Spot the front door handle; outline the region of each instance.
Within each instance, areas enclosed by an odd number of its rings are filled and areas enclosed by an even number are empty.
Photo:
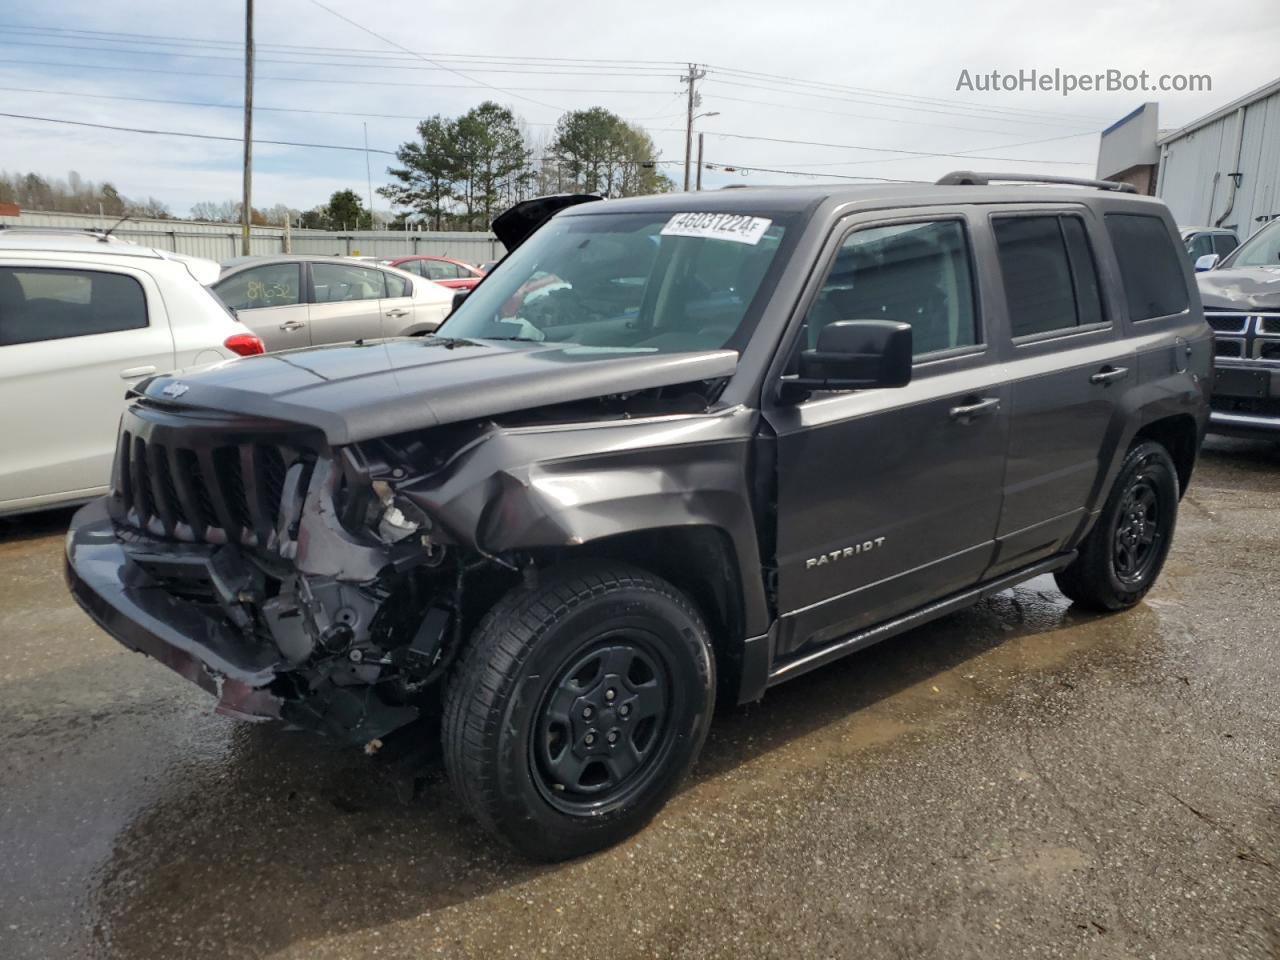
[[[1116,367],[1107,365],[1097,372],[1091,375],[1089,379],[1091,384],[1100,384],[1105,385],[1124,378],[1128,373],[1128,367]]]
[[[966,423],[976,418],[995,412],[1000,406],[1000,398],[984,398],[977,401],[953,407],[950,411],[950,417],[954,420]]]
[[[409,311],[407,309],[395,308],[394,309],[388,310],[385,315],[390,318],[400,318],[408,315]]]
[[[157,369],[155,365],[145,365],[119,370],[120,377],[124,379],[135,379],[156,373]]]
[[[279,329],[283,331],[291,332],[299,330],[305,327],[306,323],[301,321],[291,320],[280,324]]]

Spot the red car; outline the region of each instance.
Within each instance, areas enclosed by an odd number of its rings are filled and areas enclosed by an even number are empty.
[[[450,258],[430,256],[408,256],[390,260],[389,265],[427,279],[451,289],[472,290],[485,274],[471,265]]]

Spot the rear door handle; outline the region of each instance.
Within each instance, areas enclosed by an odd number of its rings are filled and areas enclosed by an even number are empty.
[[[390,318],[400,318],[408,315],[409,311],[401,308],[395,308],[391,310],[388,310],[385,315]]]
[[[953,407],[950,411],[950,418],[962,422],[967,422],[990,413],[994,413],[1000,406],[1000,398],[985,398],[978,401]]]
[[[157,369],[155,365],[145,365],[119,370],[120,377],[124,379],[135,379],[156,373]]]
[[[1090,383],[1104,385],[1122,379],[1128,375],[1128,367],[1116,367],[1108,365],[1089,377]]]
[[[301,321],[292,320],[279,324],[279,330],[286,331],[292,332],[304,328],[307,324]]]

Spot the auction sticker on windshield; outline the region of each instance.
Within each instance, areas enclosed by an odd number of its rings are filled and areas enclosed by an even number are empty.
[[[675,214],[660,231],[661,235],[670,236],[696,237],[725,240],[752,245],[757,244],[771,224],[770,219],[734,214],[689,212]]]

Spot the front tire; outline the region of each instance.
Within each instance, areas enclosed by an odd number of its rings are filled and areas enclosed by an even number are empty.
[[[549,861],[563,860],[609,846],[642,828],[667,800],[696,759],[706,736],[714,704],[715,676],[710,640],[696,608],[668,582],[629,565],[609,563],[545,572],[536,586],[515,588],[497,603],[469,638],[445,695],[443,738],[445,764],[455,793],[485,828],[528,857]]]
[[[1102,511],[1093,528],[1080,545],[1077,559],[1054,576],[1059,588],[1067,597],[1084,608],[1105,612],[1126,609],[1138,603],[1155,582],[1168,555],[1176,524],[1179,489],[1176,469],[1166,449],[1155,441],[1146,441],[1133,446],[1126,455]]]

